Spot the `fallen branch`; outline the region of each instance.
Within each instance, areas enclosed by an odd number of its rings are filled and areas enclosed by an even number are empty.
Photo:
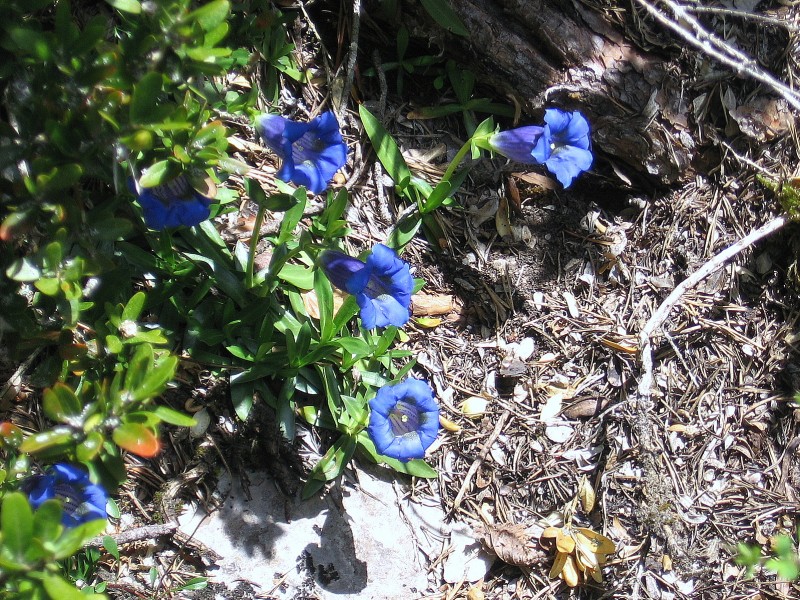
[[[674,289],[651,316],[639,334],[639,342],[641,369],[638,391],[640,398],[649,398],[652,387],[653,371],[652,338],[657,328],[661,326],[678,300],[690,289],[721,267],[730,259],[750,246],[784,226],[789,220],[784,214],[775,218],[717,254],[679,284]]]
[[[737,75],[746,75],[760,82],[781,96],[796,109],[800,111],[800,96],[791,88],[760,67],[756,61],[751,57],[737,49],[704,28],[700,22],[682,5],[672,0],[663,0],[662,4],[668,8],[673,14],[674,18],[669,16],[647,0],[637,0],[638,4],[645,8],[658,22],[671,29],[685,40],[698,48],[706,54],[732,69]]]
[[[479,456],[471,465],[464,479],[464,481],[454,501],[451,513],[454,513],[459,507],[467,491],[471,484],[472,479],[489,454],[491,447],[502,431],[510,414],[510,410],[505,410],[498,420],[492,433],[482,446]]]
[[[132,542],[158,538],[162,536],[172,534],[178,527],[177,521],[165,524],[159,524],[137,527],[133,529],[125,530],[115,534],[108,534],[96,536],[87,542],[84,546],[91,547],[104,547],[103,541],[105,537],[110,537],[119,545],[127,544]]]

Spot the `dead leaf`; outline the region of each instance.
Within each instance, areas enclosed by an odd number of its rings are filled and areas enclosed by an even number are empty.
[[[411,308],[413,316],[434,316],[447,314],[451,312],[456,308],[454,296],[445,294],[437,294],[417,293],[412,298]]]
[[[301,294],[304,306],[309,317],[319,320],[320,314],[317,296],[312,289]],[[347,296],[347,294],[333,287],[333,314],[335,315],[344,302]]]
[[[572,403],[563,410],[563,414],[570,419],[590,417],[597,415],[608,405],[610,399],[602,397],[595,397],[582,399]]]
[[[521,566],[530,566],[545,558],[545,553],[541,548],[536,538],[527,532],[526,527],[521,524],[508,523],[493,525],[487,524],[482,527],[482,531],[478,532],[485,547],[496,554],[502,561],[512,565]]]
[[[580,483],[578,491],[578,495],[580,499],[582,508],[584,512],[588,513],[592,511],[594,507],[596,498],[595,493],[591,485],[585,477],[583,477]]]
[[[499,204],[497,212],[495,215],[495,223],[498,234],[501,238],[504,238],[512,235],[513,231],[511,226],[508,203],[505,197],[501,197],[499,200]]]
[[[553,179],[533,172],[528,173],[514,172],[512,176],[532,185],[538,186],[547,190],[554,190],[558,188],[558,184]]]

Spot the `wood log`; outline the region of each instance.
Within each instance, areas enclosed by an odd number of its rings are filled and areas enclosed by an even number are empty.
[[[661,185],[685,181],[708,170],[707,152],[716,126],[703,122],[707,112],[702,103],[720,105],[721,83],[734,81],[734,76],[656,25],[637,20],[644,15],[631,13],[630,3],[626,7],[575,0],[447,0],[470,33],[467,38],[443,32],[414,2],[405,7],[417,16],[424,32],[438,40],[447,54],[480,74],[481,80],[515,97],[528,114],[532,124],[546,105],[581,110],[591,122],[594,147],[607,172],[640,184]],[[761,34],[770,36],[768,57],[754,53],[764,65],[777,71],[790,39],[781,28],[736,21],[737,33],[746,38],[732,42],[741,45],[755,42],[747,38],[748,28],[759,27]],[[739,79],[736,98],[753,93],[753,86],[742,92]]]

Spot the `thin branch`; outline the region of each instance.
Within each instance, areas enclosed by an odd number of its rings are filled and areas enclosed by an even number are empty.
[[[784,214],[774,218],[762,226],[714,256],[688,277],[679,284],[675,288],[652,315],[640,332],[639,337],[640,358],[642,367],[638,389],[640,397],[646,398],[650,396],[653,382],[653,369],[652,338],[657,328],[661,326],[667,318],[671,310],[682,296],[690,289],[721,267],[729,260],[747,248],[783,227],[789,220]]]
[[[476,473],[487,457],[493,444],[502,431],[510,414],[510,410],[505,410],[498,420],[492,433],[482,446],[479,456],[471,465],[464,479],[464,481],[454,501],[451,513],[454,513],[459,507]]]
[[[339,120],[341,120],[341,115],[346,110],[348,101],[353,83],[355,71],[355,67],[358,51],[360,27],[361,0],[353,0],[353,19],[351,33],[351,39],[346,66],[344,81],[344,86],[342,91],[338,109],[337,109]]]
[[[725,16],[729,16],[746,20],[756,21],[773,26],[780,27],[793,32],[800,31],[800,27],[792,23],[787,20],[745,11],[716,7],[711,7],[696,5],[687,5],[683,7],[689,11],[695,13],[715,14]]]
[[[749,56],[736,49],[705,29],[695,17],[689,13],[685,7],[670,0],[662,0],[662,4],[666,5],[674,15],[674,19],[667,15],[647,0],[635,0],[642,6],[658,21],[707,54],[730,68],[739,75],[746,75],[760,82],[781,96],[797,110],[800,110],[800,96],[785,84],[758,66],[756,62]]]
[[[150,525],[138,527],[133,529],[125,530],[115,534],[101,535],[95,537],[88,541],[84,546],[91,547],[102,547],[104,538],[109,537],[113,538],[118,545],[126,544],[138,541],[156,538],[171,534],[179,527],[177,522],[170,523]]]

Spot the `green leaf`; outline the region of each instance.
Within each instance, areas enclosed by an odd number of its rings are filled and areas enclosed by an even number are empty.
[[[464,37],[469,37],[468,31],[458,16],[450,6],[446,0],[421,0],[422,5],[431,17],[440,25],[449,31],[457,35]]]
[[[107,519],[97,519],[70,529],[66,529],[58,540],[53,543],[52,547],[55,559],[63,559],[71,556],[77,552],[82,546],[92,538],[103,533],[107,525]]]
[[[302,290],[311,290],[314,286],[314,271],[307,267],[301,265],[286,263],[278,274],[278,277],[284,281]]]
[[[327,342],[334,335],[333,308],[334,304],[332,286],[321,269],[314,270],[314,278],[313,282],[319,311],[320,337],[322,342]]]
[[[440,206],[450,194],[453,188],[449,181],[441,181],[434,189],[430,195],[425,201],[419,212],[423,214],[428,213],[434,210]]]
[[[153,123],[163,119],[163,111],[159,109],[159,95],[161,94],[163,83],[163,75],[159,72],[151,71],[144,75],[134,86],[130,107],[130,119],[132,123],[137,124]]]
[[[179,174],[179,168],[177,164],[169,160],[163,160],[155,163],[144,170],[139,180],[139,185],[144,188],[152,188],[161,185],[174,178]]]
[[[297,200],[297,204],[284,212],[284,215],[281,224],[277,244],[285,244],[295,237],[294,230],[302,218],[306,206],[307,196],[305,188],[300,188],[296,189],[293,195]]]
[[[38,265],[30,258],[26,257],[14,260],[6,270],[5,273],[8,278],[14,281],[23,282],[31,282],[35,281],[41,277],[41,271]]]
[[[228,16],[230,9],[230,4],[228,0],[214,0],[187,15],[186,20],[193,20],[197,22],[204,31],[211,31],[224,21]]]
[[[76,447],[76,455],[79,461],[84,462],[90,462],[96,457],[102,447],[104,440],[103,435],[97,431],[90,431],[84,441]]]
[[[57,428],[27,436],[20,446],[21,451],[34,454],[53,451],[58,452],[66,449],[73,442],[73,436],[70,430],[63,428]]]
[[[254,402],[254,384],[251,380],[238,384],[231,381],[230,389],[231,399],[235,411],[238,418],[243,422],[247,420]]]
[[[392,230],[387,238],[386,245],[398,251],[405,247],[413,238],[419,229],[422,223],[420,215],[413,213],[399,221]]]
[[[81,600],[105,598],[105,595],[95,594],[84,594],[76,588],[74,584],[70,584],[61,577],[54,574],[46,573],[43,578],[42,582],[46,592],[51,600]]]
[[[171,408],[162,405],[155,408],[151,412],[163,421],[176,426],[185,427],[191,427],[197,424],[195,419]]]
[[[38,187],[39,193],[50,193],[67,189],[71,187],[79,181],[83,173],[83,167],[78,164],[70,163],[55,167],[46,173],[43,173],[36,176],[36,183]]]
[[[319,484],[312,484],[313,481],[322,482],[333,480],[341,474],[352,456],[357,446],[356,440],[353,436],[344,435],[339,438],[314,467],[310,475],[308,484],[304,488],[302,494],[303,501],[309,499],[315,492],[319,488]]]
[[[201,590],[206,588],[208,584],[208,579],[205,577],[196,577],[189,580],[184,584],[178,587],[176,591],[191,590]]]
[[[121,319],[123,321],[137,321],[142,313],[146,298],[146,294],[140,290],[132,296],[125,306],[122,312]]]
[[[142,10],[141,3],[137,0],[106,0],[106,2],[115,8],[121,11],[126,12],[133,14],[140,14]]]
[[[10,39],[20,50],[37,58],[43,61],[49,61],[52,52],[47,39],[44,33],[30,28],[18,26],[11,28],[8,32]]]
[[[54,297],[58,295],[60,291],[60,280],[56,278],[41,278],[34,282],[34,287],[47,296]]]
[[[153,363],[153,348],[148,344],[141,344],[137,348],[130,360],[124,378],[124,388],[131,395],[127,400],[132,400],[135,394],[143,387],[143,383]]]
[[[56,539],[61,531],[61,525],[62,509],[60,500],[52,499],[46,501],[40,505],[33,515],[33,536],[43,542],[47,542]]]
[[[372,441],[365,430],[359,433],[357,440],[359,444],[375,462],[386,464],[398,472],[417,477],[432,479],[438,477],[437,471],[421,459],[414,459],[407,462],[403,462],[393,458],[387,457],[378,453]]]
[[[118,546],[114,538],[110,536],[104,536],[103,541],[103,545],[107,552],[110,554],[118,561],[120,560],[120,556]]]
[[[349,353],[355,356],[356,359],[360,359],[372,354],[373,350],[364,340],[348,336],[336,340],[336,343]]]
[[[4,497],[0,514],[0,529],[2,533],[2,540],[4,551],[8,551],[11,557],[19,559],[23,557],[31,541],[33,530],[33,513],[26,497],[21,492],[11,492]]]
[[[51,388],[45,389],[43,397],[43,406],[45,414],[53,421],[62,422],[67,419],[80,415],[82,407],[81,402],[70,387],[63,383],[58,382]]]
[[[399,148],[394,140],[375,116],[370,113],[363,104],[359,106],[359,113],[366,132],[381,163],[400,190],[405,189],[410,181],[411,174]]]

